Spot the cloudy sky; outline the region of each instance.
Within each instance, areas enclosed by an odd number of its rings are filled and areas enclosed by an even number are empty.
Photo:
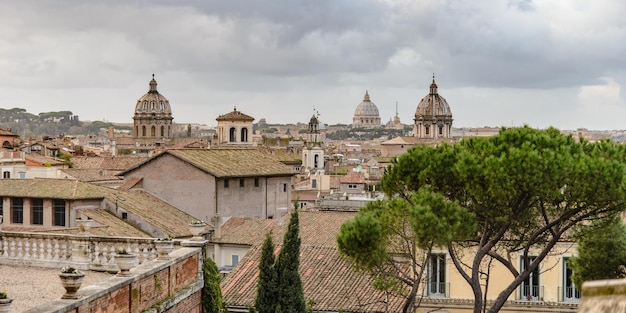
[[[21,107],[32,113],[69,110],[84,120],[131,122],[136,102],[148,89],[148,84],[154,72],[161,93],[170,100],[175,122],[215,125],[217,116],[237,109],[258,119],[265,117],[268,123],[306,123],[316,109],[326,124],[351,123],[353,113],[367,89],[385,122],[395,115],[396,107],[403,123],[411,123],[418,101],[426,95],[434,72],[440,93],[450,104],[457,127],[528,125],[541,128],[551,126],[566,129],[626,129],[626,103],[620,87],[626,82],[626,2],[614,0],[487,0],[483,1],[461,0],[244,0],[98,1],[60,0],[52,1],[2,0],[0,7],[0,108]]]

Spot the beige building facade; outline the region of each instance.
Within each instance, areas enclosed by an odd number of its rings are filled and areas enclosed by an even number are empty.
[[[168,150],[122,173],[127,182],[137,181],[131,188],[139,188],[149,192],[200,220],[211,222],[215,216],[248,216],[264,218],[273,218],[279,208],[287,208],[291,206],[291,190],[295,173],[292,168],[258,151],[250,149],[214,149],[208,150],[183,149],[179,150]]]
[[[221,115],[216,119],[218,123],[217,128],[217,145],[253,146],[253,142],[252,138],[253,132],[253,124],[254,118],[239,111],[235,107],[233,111],[223,115]]]

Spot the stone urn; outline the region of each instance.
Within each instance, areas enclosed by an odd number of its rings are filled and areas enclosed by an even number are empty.
[[[114,256],[116,264],[121,271],[116,275],[125,277],[132,276],[130,269],[134,267],[137,263],[137,255],[128,253],[123,250],[119,250]]]
[[[157,251],[158,256],[157,257],[158,260],[168,260],[172,258],[168,254],[173,250],[174,246],[174,244],[173,240],[167,239],[158,239],[154,241],[155,247]]]
[[[80,233],[88,233],[92,225],[92,220],[88,219],[76,219],[76,225],[79,227]]]
[[[193,241],[203,241],[204,239],[201,235],[205,232],[206,228],[206,223],[205,223],[201,221],[196,221],[189,224],[189,229],[190,233],[194,236],[190,239]]]
[[[72,272],[64,272],[62,271],[59,275],[62,284],[66,291],[66,292],[62,297],[62,299],[79,299],[77,292],[81,285],[83,281],[85,274],[81,272],[75,270]]]
[[[0,298],[0,313],[8,313],[10,310],[11,304],[13,300],[13,299],[8,298],[5,294],[5,298]],[[0,294],[2,294],[1,291]]]

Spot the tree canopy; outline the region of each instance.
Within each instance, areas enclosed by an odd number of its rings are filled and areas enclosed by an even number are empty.
[[[569,260],[569,264],[573,271],[572,279],[576,286],[577,290],[581,290],[582,282],[590,280],[613,279],[623,277],[626,273],[626,226],[622,221],[621,216],[617,215],[609,219],[594,221],[591,225],[582,227],[576,232],[575,236],[578,241],[578,256]]]
[[[301,240],[299,236],[299,220],[298,211],[296,208],[291,215],[287,231],[284,236],[281,250],[276,261],[276,268],[278,283],[278,304],[275,310],[288,313],[300,313],[306,311],[306,304],[304,298],[303,286],[299,272],[300,258],[299,260],[300,252]]]
[[[204,280],[204,286],[202,290],[202,313],[220,313],[225,312],[225,306],[222,300],[222,295],[220,285],[219,286],[221,278],[217,267],[214,261],[210,258],[204,258],[202,268]]]
[[[262,252],[259,267],[259,275],[257,283],[257,295],[255,301],[255,312],[264,313],[275,313],[277,303],[276,303],[278,291],[277,272],[276,274],[274,251],[274,245],[272,240],[271,233],[268,233],[262,247]]]
[[[450,201],[456,202],[475,218],[477,229],[468,240],[452,240],[447,245],[448,252],[455,267],[474,292],[474,312],[482,312],[484,303],[484,291],[481,285],[481,268],[486,261],[493,260],[501,263],[510,271],[514,278],[499,294],[488,312],[498,312],[509,296],[537,267],[559,241],[570,237],[572,228],[588,220],[607,218],[625,209],[625,147],[609,141],[603,141],[592,143],[563,134],[557,129],[538,130],[527,127],[502,129],[496,137],[463,139],[459,144],[442,144],[435,147],[417,146],[395,160],[386,171],[382,181],[382,188],[389,197],[409,198],[414,191],[430,188]],[[525,264],[524,270],[519,270],[511,255],[520,255]],[[462,255],[468,256],[467,251],[471,251],[470,261],[462,260]]]
[[[402,312],[412,312],[415,302],[418,289],[427,265],[428,258],[434,246],[444,246],[452,240],[465,240],[475,232],[474,216],[460,207],[458,203],[447,201],[442,195],[434,193],[427,187],[416,192],[412,192],[407,197],[371,202],[361,209],[354,219],[343,224],[337,237],[339,251],[357,269],[368,273],[374,278],[374,287],[384,290],[389,290],[398,294],[408,294]]]

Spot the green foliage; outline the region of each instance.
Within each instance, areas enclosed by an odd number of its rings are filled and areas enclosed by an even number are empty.
[[[257,286],[257,294],[254,307],[258,313],[274,313],[276,308],[276,301],[278,293],[278,288],[277,275],[275,266],[274,247],[272,240],[271,233],[268,233],[262,247],[262,252],[259,267],[260,272],[259,274]]]
[[[204,258],[202,267],[204,282],[204,286],[202,290],[202,313],[220,313],[225,312],[225,307],[222,299],[222,295],[220,285],[220,276],[216,263],[210,258]]]
[[[278,279],[278,304],[276,310],[287,313],[300,313],[305,312],[306,308],[302,283],[299,273],[299,268],[300,260],[299,260],[301,240],[299,236],[299,221],[298,212],[296,208],[291,215],[287,231],[283,238],[283,244],[276,263],[276,268]]]
[[[594,221],[590,226],[581,226],[576,233],[576,237],[578,240],[578,256],[569,260],[569,264],[573,271],[572,278],[578,290],[581,290],[582,282],[590,280],[613,279],[624,277],[626,273],[626,226],[621,220],[620,214],[605,220]]]
[[[354,219],[343,224],[337,237],[339,252],[358,270],[364,271],[374,278],[373,286],[379,289],[390,290],[406,297],[405,307],[409,308],[414,301],[425,268],[428,255],[434,246],[444,246],[454,240],[463,240],[469,238],[477,231],[473,215],[454,202],[446,200],[442,195],[434,193],[430,188],[423,188],[416,192],[412,192],[406,196],[368,203],[365,208],[361,209]],[[407,294],[407,288],[413,291]]]
[[[499,136],[464,139],[458,144],[442,144],[435,147],[417,146],[393,161],[392,166],[386,169],[382,182],[382,188],[388,196],[408,198],[413,191],[429,188],[451,201],[457,202],[476,219],[477,231],[466,241],[453,240],[447,247],[456,268],[473,290],[474,295],[475,313],[483,306],[484,281],[480,274],[482,264],[492,258],[506,267],[516,279],[502,290],[488,312],[497,312],[522,280],[527,278],[560,240],[568,237],[572,228],[591,219],[602,219],[624,210],[626,201],[625,185],[626,159],[626,147],[607,141],[591,143],[564,135],[557,129],[538,130],[527,127],[500,130]],[[518,265],[510,255],[527,256],[531,250],[536,257],[523,272],[517,272]],[[471,260],[461,260],[461,255],[469,248],[477,253],[470,255]],[[465,268],[462,263],[471,265]]]

